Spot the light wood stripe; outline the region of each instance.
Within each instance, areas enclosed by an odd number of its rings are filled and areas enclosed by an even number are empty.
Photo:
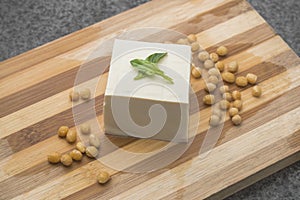
[[[229,38],[233,37],[233,36],[247,31],[251,29],[251,27],[255,27],[265,23],[257,14],[258,13],[252,12],[254,11],[250,11],[245,13],[244,13],[223,23],[215,26],[205,31],[198,34],[197,35],[198,40],[201,45],[205,48],[209,47],[212,43],[214,44],[219,43],[225,40],[224,38],[228,39]],[[239,24],[239,27],[236,26],[236,24]]]

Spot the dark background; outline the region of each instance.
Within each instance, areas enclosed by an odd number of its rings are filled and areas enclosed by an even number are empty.
[[[14,56],[78,30],[146,2],[148,0],[51,0],[0,0],[0,62]],[[248,0],[252,5],[266,20],[275,30],[294,50],[300,56],[300,0]],[[228,200],[243,199],[276,199],[280,200],[287,199],[300,199],[300,162],[297,163],[278,172],[227,198]]]

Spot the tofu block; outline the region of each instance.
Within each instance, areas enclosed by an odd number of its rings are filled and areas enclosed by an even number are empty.
[[[187,142],[188,138],[189,112],[189,90],[191,51],[190,47],[186,45],[151,43],[136,41],[120,40],[116,39],[114,43],[111,62],[105,94],[104,99],[104,127],[107,134],[122,136],[130,136],[138,138],[147,138],[179,142]],[[138,80],[134,80],[138,73],[136,69],[131,66],[130,61],[134,59],[144,59],[154,53],[163,53],[165,52],[169,53],[157,63],[159,67],[167,75],[173,79],[174,85],[157,75],[143,78]]]

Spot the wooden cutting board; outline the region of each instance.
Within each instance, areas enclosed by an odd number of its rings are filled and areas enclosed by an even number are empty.
[[[155,0],[150,2],[20,55],[0,63],[0,199],[110,199],[160,199],[223,198],[295,162],[300,160],[300,103],[299,99],[300,89],[300,59],[290,48],[251,7],[245,0],[177,0],[173,1],[163,0]],[[198,154],[208,127],[207,118],[201,121],[194,141],[189,149],[176,161],[163,169],[151,173],[137,174],[127,173],[108,168],[96,160],[85,158],[79,163],[74,163],[69,169],[59,165],[51,165],[47,163],[46,156],[51,151],[67,152],[74,148],[62,139],[58,139],[56,133],[57,128],[62,125],[73,127],[72,105],[68,100],[68,94],[73,85],[75,76],[80,66],[94,49],[94,45],[115,36],[122,31],[144,26],[168,28],[187,34],[196,33],[201,46],[212,53],[220,45],[227,45],[231,53],[224,59],[225,63],[236,59],[240,64],[239,74],[243,75],[250,71],[259,75],[259,83],[263,89],[263,96],[258,99],[251,97],[251,88],[243,88],[244,109],[242,110],[243,124],[238,127],[232,126],[228,118],[216,145],[205,158]],[[122,148],[138,152],[150,151],[165,144],[164,142],[116,138],[115,142]],[[96,91],[96,107],[99,120],[102,119],[102,104],[106,78]],[[96,174],[102,168],[112,174],[112,180],[103,187],[96,182]],[[200,104],[203,94],[203,81],[192,79],[191,84],[199,98]],[[209,108],[203,107],[199,113],[202,117],[209,116]],[[118,157],[118,151],[107,152]],[[104,63],[110,63],[107,59]]]

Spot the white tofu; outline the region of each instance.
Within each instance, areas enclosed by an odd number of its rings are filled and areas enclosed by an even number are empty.
[[[147,138],[165,140],[179,142],[186,142],[188,138],[189,106],[189,90],[191,51],[189,46],[184,45],[155,43],[121,40],[115,39],[111,62],[104,100],[104,127],[107,134],[126,136],[131,136],[139,138]],[[159,68],[164,71],[166,75],[173,78],[174,84],[169,83],[161,77],[156,75],[151,77],[146,77],[139,80],[134,80],[134,77],[138,74],[137,70],[132,67],[130,63],[131,59],[145,59],[152,53],[168,52],[167,56],[160,60],[158,64]]]

